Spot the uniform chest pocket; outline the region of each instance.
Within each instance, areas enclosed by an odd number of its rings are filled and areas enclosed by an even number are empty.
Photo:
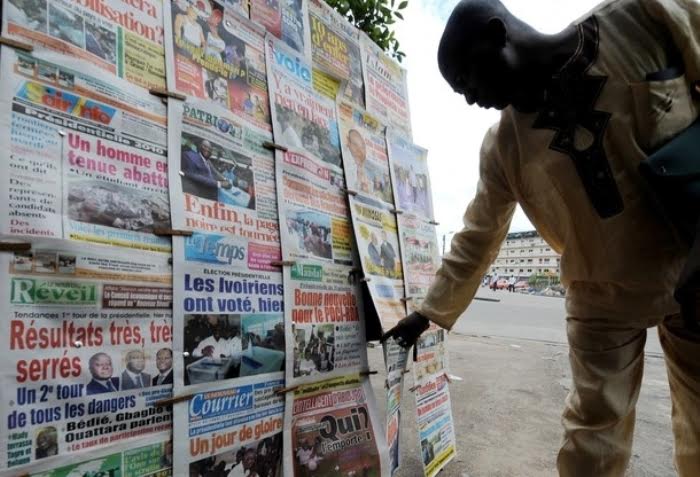
[[[677,78],[657,81],[644,81],[631,84],[632,95],[635,116],[637,140],[641,147],[646,150],[654,150],[693,123],[698,114],[698,109],[691,96],[689,85],[684,74],[680,74]]]

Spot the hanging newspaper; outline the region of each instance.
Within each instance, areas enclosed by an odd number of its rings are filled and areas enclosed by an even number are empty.
[[[406,296],[411,299],[407,302],[409,313],[417,310],[425,297],[438,269],[440,264],[438,246],[435,230],[435,226],[416,216],[401,214],[398,218],[398,222],[400,237],[401,253],[403,262]]]
[[[284,364],[283,292],[281,270],[270,262],[281,259],[273,160],[272,153],[262,147],[263,142],[271,140],[269,133],[239,120],[228,111],[213,103],[192,98],[185,102],[171,100],[169,108],[169,136],[171,147],[171,195],[174,227],[194,231],[191,237],[174,239],[174,327],[184,338],[175,342],[176,364],[176,390],[183,386],[280,371]]]
[[[181,430],[176,434],[174,468],[178,471],[173,475],[210,476],[257,476],[278,477],[282,456],[282,438],[284,406],[284,398],[274,393],[284,385],[283,373],[275,373],[262,377],[242,378],[229,385],[220,385],[192,395],[187,402],[175,404],[175,427]]]
[[[172,471],[173,457],[173,442],[169,439],[170,432],[166,432],[159,436],[149,436],[144,438],[129,440],[128,445],[122,444],[111,444],[105,448],[98,451],[87,451],[79,456],[73,455],[59,456],[46,463],[40,461],[24,470],[24,476],[29,477],[159,477],[170,477],[174,475]],[[51,434],[43,434],[47,437]]]
[[[359,31],[323,0],[309,0],[309,19],[311,35],[311,48],[314,71],[313,76],[314,88],[334,100],[338,95],[364,107],[364,96],[361,54],[359,43]]]
[[[375,201],[359,196],[350,196],[350,205],[354,231],[364,276],[369,279],[368,288],[378,315],[384,329],[388,330],[404,317],[406,309],[403,300],[405,295],[404,289],[402,263],[400,259],[396,217],[386,208],[375,205]]]
[[[357,287],[348,280],[351,267],[313,261],[297,261],[294,265],[285,269],[285,292],[287,335],[287,385],[295,385],[299,383],[313,382],[353,372],[368,370],[364,324],[359,315],[359,299]]]
[[[37,48],[52,50],[91,64],[138,85],[148,88],[165,86],[165,69],[162,0],[141,0],[137,1],[107,0],[74,1],[66,0],[3,0],[2,34],[33,45]]]
[[[0,180],[0,188],[3,192],[0,208],[1,233],[6,235],[61,238],[158,251],[170,251],[170,241],[153,235],[153,229],[170,226],[167,167],[165,107],[159,99],[116,77],[103,82],[93,75],[102,73],[83,65],[71,67],[67,58],[60,58],[62,67],[56,63],[57,55],[51,54],[42,59],[3,46],[1,58],[0,142],[6,146],[0,154],[0,162],[5,173]]]
[[[165,254],[141,252],[133,257],[117,249],[58,241],[34,240],[31,251],[0,255],[0,302],[6,306],[4,328],[0,335],[0,348],[6,352],[0,379],[0,412],[6,431],[0,435],[0,468],[13,468],[56,456],[72,455],[120,443],[136,437],[171,430],[171,413],[166,407],[154,405],[156,401],[170,397],[172,389],[172,303],[171,268]]]
[[[301,386],[292,392],[287,393],[284,438],[285,443],[284,472],[285,477],[304,477],[341,475],[378,477],[389,476],[386,443],[381,432],[376,432],[379,427],[370,382],[357,374]]]
[[[428,221],[434,221],[432,198],[432,190],[430,186],[429,173],[427,163],[427,150],[413,144],[405,139],[404,135],[400,132],[390,128],[387,132],[386,138],[391,166],[392,182],[394,186],[394,195],[396,207],[404,212],[417,215]]]
[[[264,51],[264,30],[238,14],[239,7],[223,1],[210,0],[206,1],[165,1],[166,47],[168,64],[172,71],[168,76],[168,89],[199,98],[209,99],[259,127],[270,130],[270,122]]]
[[[400,427],[401,413],[400,409],[403,390],[403,379],[405,372],[408,359],[408,350],[397,344],[393,338],[383,342],[384,359],[387,372],[386,389],[387,387],[387,418],[386,437],[389,450],[390,468],[392,476],[398,468],[400,463]]]
[[[423,381],[415,390],[418,431],[425,477],[434,477],[456,456],[456,442],[452,416],[447,374],[440,373],[431,376]]]
[[[378,116],[385,124],[401,131],[408,140],[412,139],[412,133],[409,102],[406,78],[406,71],[390,58],[365,34],[361,33],[362,62],[365,90],[366,107],[369,112]]]
[[[251,20],[261,25],[272,35],[303,56],[306,61],[311,57],[310,31],[308,23],[308,5],[306,1],[300,0],[250,0],[250,16]]]
[[[291,151],[277,152],[277,182],[279,193],[279,210],[282,232],[284,256],[286,260],[311,259],[348,265],[352,264],[351,248],[352,244],[351,227],[346,197],[342,170],[307,155]]]
[[[270,89],[273,129],[276,143],[320,159],[325,162],[335,166],[341,166],[340,146],[335,108],[335,102],[326,97],[322,96],[313,89],[311,68],[304,58],[268,34],[265,41],[266,49],[267,67]]]
[[[346,102],[339,102],[338,107],[338,114],[345,174],[348,188],[393,207],[393,198],[384,127],[376,118],[358,107]]]

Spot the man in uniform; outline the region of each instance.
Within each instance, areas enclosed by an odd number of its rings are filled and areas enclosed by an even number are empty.
[[[687,250],[679,244],[667,223],[654,212],[637,166],[648,154],[696,120],[700,103],[692,97],[700,79],[700,3],[694,0],[617,0],[604,3],[557,35],[543,35],[516,18],[498,0],[461,0],[451,15],[439,46],[438,61],[443,78],[469,103],[502,110],[501,120],[484,136],[477,193],[464,215],[464,229],[456,235],[419,313],[410,315],[385,335],[410,347],[431,321],[449,330],[468,305],[508,231],[515,207],[518,202],[545,240],[561,255],[562,282],[567,288],[567,327],[573,382],[562,420],[565,432],[556,467],[563,476],[623,476],[630,457],[636,405],[642,378],[647,328],[657,326],[665,355],[672,397],[676,468],[682,477],[700,476],[700,335],[684,328],[673,293]]]

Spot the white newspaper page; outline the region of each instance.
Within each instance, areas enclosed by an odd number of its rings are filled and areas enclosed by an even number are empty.
[[[175,404],[175,427],[179,430],[176,435],[174,465],[175,475],[212,476],[258,476],[275,477],[281,475],[282,445],[282,436],[284,420],[284,397],[274,393],[284,385],[283,373],[274,373],[266,376],[247,377],[228,384],[221,383],[207,390],[193,394],[188,401]]]
[[[313,87],[312,72],[310,62],[280,41],[268,34],[265,41],[272,119],[275,142],[286,147],[320,159],[329,164],[341,167],[341,155],[335,102],[315,91]]]
[[[284,447],[284,477],[297,477],[330,476],[334,475],[380,477],[389,475],[386,444],[377,415],[369,380],[358,375],[349,375],[343,377],[302,386],[286,395],[287,411],[285,418]]]
[[[408,141],[401,132],[390,128],[387,132],[386,138],[387,146],[390,158],[392,182],[394,186],[394,199],[397,208],[405,212],[419,216],[428,221],[434,221],[432,197],[427,160],[427,150]]]
[[[406,76],[406,71],[385,53],[365,34],[361,32],[362,66],[364,78],[366,107],[369,112],[381,118],[383,123],[402,132],[408,141],[412,139],[411,119]]]
[[[207,0],[203,1],[165,1],[166,50],[169,70],[168,89],[198,98],[207,99],[233,112],[238,116],[263,129],[270,129],[269,101],[267,87],[264,45],[264,30],[239,14],[242,12],[240,5],[230,1]]]
[[[175,342],[175,387],[179,394],[183,386],[200,385],[206,390],[211,382],[282,371],[284,364],[283,286],[281,268],[270,263],[281,258],[274,171],[273,154],[262,147],[263,142],[270,140],[269,133],[238,119],[228,111],[213,103],[191,98],[186,102],[170,101],[171,189],[173,221],[175,227],[194,231],[192,236],[174,239],[174,326],[182,338]]]
[[[313,83],[316,90],[335,100],[338,95],[360,106],[364,107],[364,88],[363,84],[361,53],[359,41],[359,30],[331,7],[323,0],[309,0],[309,19],[311,35],[311,45],[313,70]]]
[[[6,350],[0,377],[0,410],[6,431],[0,435],[0,468],[15,468],[40,461],[47,463],[69,456],[83,461],[82,453],[128,442],[134,438],[171,430],[171,412],[167,407],[154,405],[157,401],[171,396],[173,379],[171,267],[165,254],[141,252],[137,255],[114,248],[56,241],[36,240],[29,252],[0,254],[0,301],[5,307],[4,331],[0,333],[0,349]]]
[[[166,107],[159,99],[144,90],[118,78],[101,81],[102,71],[72,63],[53,54],[44,57],[32,56],[3,46],[0,64],[0,140],[5,146],[0,153],[0,162],[6,172],[0,179],[0,230],[3,235],[60,238],[140,249],[168,252],[171,248],[170,240],[152,235],[155,228],[170,228],[169,188],[166,143]]]
[[[113,0],[2,0],[2,35],[33,44],[36,50],[51,50],[82,61],[145,88],[164,87],[166,74],[164,53],[163,0],[141,0],[135,1]]]

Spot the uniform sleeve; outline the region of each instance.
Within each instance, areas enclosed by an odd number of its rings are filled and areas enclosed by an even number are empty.
[[[475,196],[469,205],[463,218],[464,228],[453,237],[450,252],[444,256],[439,269],[419,312],[443,328],[450,329],[472,300],[484,274],[497,255],[501,245],[506,236],[516,205],[516,200],[503,172],[501,155],[495,132],[496,125],[487,134],[482,145],[480,160],[480,177]]]
[[[700,80],[700,2],[696,0],[643,0],[642,4],[651,17],[664,24],[668,30],[683,58],[687,79],[692,82]]]

